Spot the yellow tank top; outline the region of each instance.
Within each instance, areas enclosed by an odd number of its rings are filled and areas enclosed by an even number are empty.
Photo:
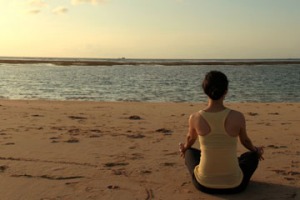
[[[201,151],[201,157],[199,165],[195,167],[194,172],[196,178],[199,183],[204,186],[210,188],[222,189],[233,188],[241,184],[243,178],[243,174],[239,166],[237,155],[237,137],[230,136],[226,133],[225,126],[225,121],[227,116],[230,111],[228,108],[224,110],[219,112],[213,113],[202,111],[200,111],[201,116],[206,120],[210,127],[210,133],[205,136],[199,136],[200,147]]]

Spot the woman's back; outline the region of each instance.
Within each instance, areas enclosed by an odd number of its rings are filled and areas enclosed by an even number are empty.
[[[225,109],[218,112],[212,112],[200,111],[200,115],[203,121],[207,124],[209,128],[209,132],[202,135],[199,135],[199,139],[201,151],[201,160],[200,164],[196,167],[194,172],[195,176],[199,183],[207,187],[220,188],[230,188],[238,186],[241,182],[243,177],[242,172],[239,167],[238,161],[236,153],[237,145],[237,137],[227,133],[225,125],[228,115],[231,111],[229,109]],[[234,128],[229,124],[228,129]]]
[[[223,124],[227,135],[228,134],[230,136],[239,136],[240,131],[244,124],[243,115],[243,114],[237,111],[233,110],[229,110],[229,112],[226,117],[225,121]],[[208,135],[210,133],[211,129],[211,128],[205,119],[201,114],[201,112],[203,113],[212,114],[221,112],[222,111],[215,112],[211,112],[208,110],[201,110],[201,111],[195,114],[195,118],[199,118],[195,121],[198,121],[195,128],[196,128],[198,134],[202,136]]]

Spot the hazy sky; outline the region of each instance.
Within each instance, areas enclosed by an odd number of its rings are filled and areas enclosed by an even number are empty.
[[[131,58],[197,58],[201,59],[210,58],[300,58],[300,0],[0,0],[0,56],[31,56],[62,57]]]

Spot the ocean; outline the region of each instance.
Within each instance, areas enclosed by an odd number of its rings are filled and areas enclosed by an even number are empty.
[[[229,82],[229,91],[225,101],[230,102],[300,102],[300,60],[183,60],[165,60],[157,59],[145,60],[135,59],[83,59],[23,58],[0,58],[0,98],[5,99],[36,100],[60,100],[97,101],[126,101],[149,102],[204,102],[208,98],[202,93],[201,83],[206,73],[212,70],[218,70],[223,72],[228,76]]]

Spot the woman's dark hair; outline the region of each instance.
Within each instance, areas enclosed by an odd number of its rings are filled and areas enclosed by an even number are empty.
[[[219,100],[226,92],[228,88],[228,80],[225,74],[219,71],[211,71],[206,74],[205,78],[202,83],[202,87],[205,93],[209,97],[213,100]]]

